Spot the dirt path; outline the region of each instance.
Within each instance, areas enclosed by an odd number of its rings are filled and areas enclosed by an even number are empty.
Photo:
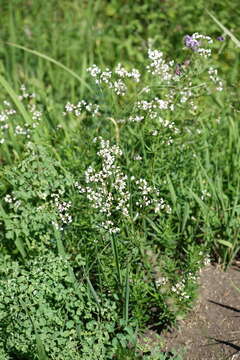
[[[224,273],[218,268],[210,265],[201,271],[200,279],[199,298],[194,310],[189,314],[188,318],[182,321],[179,325],[179,329],[165,335],[165,350],[168,351],[185,348],[184,360],[240,360],[240,294],[233,284],[240,288],[240,267],[233,267]]]

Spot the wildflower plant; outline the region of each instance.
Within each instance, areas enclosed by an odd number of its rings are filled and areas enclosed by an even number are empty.
[[[16,246],[24,258],[27,252],[31,253],[38,252],[42,245],[56,247],[53,240],[54,228],[58,230],[63,230],[64,226],[72,222],[71,209],[71,202],[66,200],[66,196],[71,188],[72,184],[71,176],[64,174],[60,174],[59,168],[60,164],[48,157],[48,153],[45,148],[36,145],[32,143],[28,143],[25,158],[15,167],[13,167],[4,173],[5,193],[1,206],[1,219],[7,242],[7,247],[10,249]]]
[[[117,64],[112,69],[95,65],[88,67],[86,75],[92,79],[91,92],[78,100],[74,96],[65,104],[62,121],[48,137],[33,137],[23,124],[14,127],[14,132],[27,138],[20,157],[16,157],[14,166],[4,168],[1,206],[1,247],[6,257],[1,258],[2,263],[12,263],[9,255],[18,260],[9,267],[9,271],[2,270],[2,285],[7,297],[1,292],[2,302],[0,315],[3,321],[0,330],[4,336],[0,343],[0,351],[10,354],[14,351],[24,356],[33,356],[39,337],[49,358],[78,359],[110,359],[128,351],[131,346],[137,347],[136,328],[151,325],[158,331],[184,317],[195,297],[199,271],[203,265],[210,261],[208,255],[210,244],[225,240],[220,237],[233,234],[237,244],[238,231],[221,229],[230,221],[228,216],[222,216],[223,209],[231,209],[231,193],[226,196],[223,189],[226,183],[216,179],[217,192],[214,177],[220,161],[216,156],[212,162],[212,154],[223,147],[222,111],[219,106],[226,86],[220,76],[216,59],[212,55],[213,39],[207,36],[196,33],[184,37],[180,46],[184,46],[178,59],[169,59],[151,44],[145,49],[146,59],[138,66]],[[33,97],[22,86],[19,100],[28,110],[31,120],[44,135],[45,129]],[[13,107],[6,103],[0,119],[4,126],[19,109],[9,110]],[[230,224],[235,224],[238,206],[235,199]],[[228,133],[237,133],[234,123]],[[7,137],[8,127],[1,129]],[[23,322],[23,328],[17,321],[18,317]],[[61,128],[64,128],[64,135],[60,137]],[[233,245],[229,257],[234,255]],[[236,143],[231,139],[229,147]],[[19,253],[24,260],[18,261]],[[209,114],[209,103],[212,110]]]
[[[0,144],[7,144],[11,145],[12,143],[19,142],[25,143],[30,140],[35,132],[35,130],[39,125],[42,119],[42,111],[39,107],[36,100],[36,94],[27,92],[25,85],[21,85],[20,90],[20,96],[15,95],[20,103],[20,109],[22,105],[25,108],[29,118],[25,118],[23,123],[19,109],[12,102],[8,100],[4,100],[1,107],[0,118],[0,124],[1,122],[0,131]]]
[[[213,40],[208,36],[197,33],[192,34],[194,35],[186,35],[184,38],[184,45],[188,48],[195,52],[196,52],[201,56],[205,57],[206,58],[210,56],[211,56],[211,49],[209,48],[205,48],[202,44],[203,42],[207,44],[208,46],[213,43]]]
[[[96,85],[97,101],[89,103],[82,100],[76,105],[68,103],[65,108],[65,113],[78,117],[83,116],[82,108],[89,119],[92,118],[92,123],[97,130],[100,124],[104,128],[114,125],[116,140],[128,133],[130,127],[134,129],[149,129],[152,136],[156,136],[164,145],[170,146],[175,141],[182,142],[182,138],[187,132],[191,133],[191,127],[195,128],[196,124],[186,124],[179,117],[179,111],[191,117],[201,114],[201,106],[200,99],[205,97],[207,102],[209,95],[222,91],[224,86],[211,55],[211,48],[213,41],[210,37],[196,33],[192,35],[187,35],[184,39],[185,49],[188,53],[181,63],[174,60],[167,61],[162,51],[154,49],[152,44],[148,50],[147,57],[148,64],[140,70],[126,68],[119,64],[112,70],[108,69],[103,70],[95,64],[87,70]],[[140,160],[141,154],[136,154],[135,158]],[[196,132],[202,133],[199,127]]]
[[[95,138],[94,143],[98,142],[99,148],[97,154],[101,161],[101,169],[97,172],[91,165],[85,172],[85,187],[78,182],[75,183],[75,186],[81,194],[86,196],[92,207],[99,215],[101,214],[104,221],[96,225],[98,229],[114,234],[120,232],[121,218],[124,225],[124,219],[128,222],[133,221],[134,217],[139,216],[139,213],[146,208],[154,209],[156,213],[162,210],[166,210],[169,214],[171,211],[171,207],[167,205],[163,198],[159,197],[159,192],[156,188],[149,186],[146,180],[142,178],[136,179],[134,175],[130,176],[123,172],[117,162],[117,159],[122,156],[122,152],[119,146],[110,144],[109,140],[106,141],[101,138]],[[130,186],[134,195],[130,194],[129,188]]]
[[[165,172],[172,174],[177,170],[182,182],[186,175],[184,167],[187,163],[197,172],[195,161],[185,150],[191,142],[202,144],[200,123],[192,121],[185,122],[184,117],[179,118],[179,113],[192,117],[199,116],[200,122],[201,100],[216,92],[222,92],[223,83],[218,76],[211,54],[212,39],[208,36],[197,34],[185,36],[184,43],[187,57],[179,63],[174,60],[167,61],[162,51],[153,49],[152,44],[148,51],[148,64],[140,71],[134,68],[129,70],[118,64],[113,70],[107,69],[101,70],[96,64],[87,69],[99,90],[101,102],[95,104],[99,114],[97,120],[92,110],[93,122],[100,122],[105,127],[106,122],[114,124],[117,146],[102,136],[92,139],[97,146],[96,157],[91,165],[86,168],[83,178],[74,183],[81,196],[82,201],[87,200],[94,220],[90,222],[98,232],[104,234],[103,239],[115,238],[115,249],[112,253],[118,268],[118,280],[122,285],[121,272],[125,277],[129,254],[125,246],[124,238],[127,234],[129,247],[133,252],[134,247],[145,248],[149,239],[161,251],[163,264],[161,270],[165,275],[159,276],[167,279],[178,265],[168,255],[169,250],[177,256],[179,227],[169,232],[170,228],[174,229],[174,223],[181,218],[180,211],[180,204],[176,204],[176,193],[170,179],[166,177],[164,173],[159,176],[155,173],[164,166]],[[192,282],[185,280],[192,271],[186,267],[181,279],[172,279],[168,282],[166,294],[159,293],[153,303],[161,307],[170,294],[174,293],[180,295],[180,300],[174,300],[173,312],[165,310],[163,317],[171,317],[178,305],[182,310],[192,296],[191,284],[195,281],[196,268],[192,273]],[[131,294],[132,305],[131,310],[137,317],[146,316],[149,307],[143,303],[141,308],[138,293],[143,291],[149,300],[149,293],[161,283],[147,272],[148,285],[139,280],[140,273],[135,274],[132,279]],[[114,292],[114,287],[110,280],[112,266],[108,261],[105,270],[109,275],[109,281],[103,280],[104,286],[109,287]],[[131,261],[146,265],[146,261],[139,250]],[[166,157],[173,156],[171,166],[163,165],[164,153]],[[146,164],[153,176],[145,175],[141,164]],[[189,215],[186,211],[182,220],[185,227]],[[136,233],[144,234],[138,244]],[[127,164],[123,162],[129,157],[133,158]],[[193,223],[194,233],[199,225]],[[175,150],[175,154],[169,149],[172,145]],[[70,112],[74,114],[74,107],[70,107]],[[101,135],[106,131],[98,128]],[[141,310],[137,313],[136,302]],[[179,184],[179,180],[175,178],[174,183]],[[182,200],[186,194],[182,191]],[[204,194],[209,192],[204,188]],[[161,230],[166,228],[166,233]]]
[[[93,208],[103,215],[104,220],[99,227],[106,230],[110,233],[116,233],[120,231],[118,227],[114,225],[113,219],[117,214],[117,213],[127,217],[129,216],[129,193],[127,190],[127,176],[122,173],[120,168],[116,163],[116,157],[123,155],[119,147],[115,145],[111,146],[108,140],[99,139],[100,142],[100,148],[97,154],[102,161],[102,166],[99,172],[90,167],[85,171],[85,183],[88,185],[84,187],[78,183],[74,184],[81,194],[86,193],[86,197],[91,203]],[[96,143],[98,139],[94,139]]]

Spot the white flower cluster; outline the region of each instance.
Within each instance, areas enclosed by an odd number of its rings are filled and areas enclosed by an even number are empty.
[[[213,42],[212,38],[208,36],[202,34],[196,33],[195,32],[192,36],[193,38],[201,43],[202,40],[207,42],[208,44],[212,44]],[[211,49],[206,49],[202,47],[198,47],[197,50],[198,54],[206,58],[210,56],[211,56]]]
[[[183,278],[177,283],[170,288],[172,292],[182,299],[189,299],[190,297],[187,293],[186,289],[187,283],[187,281],[191,281],[196,282],[198,278],[199,275],[198,274],[194,274],[191,272],[189,272],[188,275],[188,280],[187,280]],[[160,276],[155,279],[155,283],[157,287],[158,288],[162,288],[160,287],[170,283],[168,278],[164,276]]]
[[[180,91],[180,103],[186,103],[193,95],[192,90],[186,87],[184,88]]]
[[[136,115],[134,116],[130,116],[128,120],[130,122],[140,122],[144,120],[144,116]]]
[[[28,102],[27,107],[29,112],[31,116],[32,120],[35,120],[31,124],[27,124],[27,123],[22,126],[20,125],[16,125],[14,131],[15,135],[23,135],[27,137],[28,138],[30,138],[30,135],[31,131],[37,127],[42,116],[42,112],[38,110],[37,111],[36,105]],[[0,144],[3,144],[5,141],[6,135],[4,132],[9,129],[9,127],[10,117],[16,115],[16,112],[17,113],[15,109],[11,108],[11,103],[5,100],[3,103],[4,107],[0,113],[0,123],[2,123],[0,126],[0,132],[2,136],[0,140]],[[26,92],[26,88],[23,84],[20,88],[20,89],[22,93],[19,97],[21,101],[25,100],[32,101],[32,99],[36,96],[34,93],[30,94]]]
[[[194,113],[197,109],[198,108],[196,104],[195,104],[193,100],[190,100],[189,103],[189,109],[191,109],[191,112]]]
[[[168,282],[168,278],[166,277],[158,277],[155,281],[155,283],[158,289],[159,288],[162,286],[167,284]]]
[[[140,208],[146,207],[152,204],[153,202],[153,201],[150,195],[153,191],[153,189],[152,187],[148,185],[147,181],[144,179],[142,178],[136,181],[137,186],[138,184],[138,189],[139,189],[142,195],[142,197],[138,202],[137,200],[136,205]],[[133,178],[132,179],[133,181]]]
[[[174,110],[174,106],[172,102],[170,100],[166,100],[160,99],[157,97],[150,101],[142,100],[141,100],[136,103],[136,108],[139,110],[146,111],[151,119],[154,119],[158,117],[159,111],[164,110],[168,110],[172,111]]]
[[[139,82],[140,80],[140,72],[136,69],[132,69],[130,72],[125,69],[121,64],[118,64],[115,70],[115,73],[121,78],[132,78],[135,82]]]
[[[86,102],[85,100],[80,100],[76,105],[69,102],[65,105],[65,112],[62,114],[66,115],[70,113],[72,113],[76,116],[78,117],[78,116],[82,115],[83,112],[86,112],[94,117],[99,115],[99,105],[91,103]]]
[[[120,232],[120,228],[115,225],[113,221],[109,220],[108,220],[101,222],[101,228],[110,233],[111,234],[115,234],[119,232]]]
[[[128,122],[138,123],[144,120],[144,116],[136,115],[135,116],[131,116],[127,119],[119,119],[115,120],[116,122],[116,123],[120,124],[124,124]]]
[[[186,47],[189,48],[200,55],[206,58],[210,56],[211,54],[211,49],[207,49],[203,47],[202,46],[202,42],[207,42],[208,44],[212,44],[213,41],[212,41],[211,37],[203,35],[198,33],[194,33],[193,35],[186,35],[184,38],[184,42]]]
[[[171,130],[176,134],[180,133],[179,132],[179,129],[176,127],[174,122],[170,122],[169,120],[165,120],[161,118],[159,118],[159,123],[165,128],[167,128]],[[154,135],[153,133],[152,135]]]
[[[7,194],[4,198],[5,202],[12,205],[13,208],[18,209],[21,204],[21,201],[19,200],[15,200],[17,199],[9,194]]]
[[[17,125],[14,130],[15,135],[24,135],[28,140],[31,136],[31,134],[32,130],[36,128],[36,127],[40,124],[35,122],[31,124],[25,123],[24,126]]]
[[[153,75],[158,75],[160,76],[162,80],[167,81],[168,83],[173,80],[175,81],[179,81],[179,77],[174,73],[174,62],[173,60],[167,63],[164,59],[162,51],[150,49],[148,51],[148,57],[151,62],[150,61],[150,65],[147,66],[147,71],[151,73]]]
[[[139,209],[141,209],[151,205],[158,213],[161,209],[168,213],[172,212],[170,206],[166,204],[164,200],[158,196],[159,192],[155,188],[148,185],[146,180],[142,178],[137,181],[133,175],[129,180],[127,175],[122,172],[120,166],[116,165],[117,157],[122,155],[121,149],[115,145],[111,146],[109,141],[100,137],[93,140],[99,143],[99,151],[96,153],[101,160],[101,167],[99,171],[90,166],[85,172],[85,185],[81,185],[79,182],[75,182],[75,186],[81,194],[85,194],[87,199],[91,202],[92,208],[98,211],[105,218],[100,227],[110,233],[116,233],[120,231],[119,227],[115,223],[114,217],[121,215],[125,217],[129,217],[130,199],[130,194],[128,190],[128,180],[133,182],[137,185],[138,191],[136,205]],[[142,160],[139,155],[134,158],[136,160]]]
[[[143,160],[142,159],[142,158],[139,154],[134,156],[134,160],[139,161]]]
[[[130,71],[128,71],[120,64],[119,63],[114,71],[110,71],[110,69],[106,67],[105,71],[102,71],[97,65],[93,64],[92,66],[87,69],[87,70],[90,74],[95,80],[96,84],[105,84],[111,89],[118,95],[123,96],[126,94],[127,88],[126,84],[123,81],[123,79],[131,79],[136,82],[139,82],[140,78],[140,74],[138,70],[137,69],[133,69]]]
[[[219,77],[218,74],[218,70],[213,68],[214,67],[210,67],[208,71],[209,77],[212,82],[216,85],[216,90],[219,91],[223,91],[223,83]]]
[[[209,254],[205,254],[201,251],[200,250],[199,255],[201,258],[200,262],[199,260],[199,265],[202,266],[202,265],[206,266],[210,265],[212,260]],[[203,268],[200,268],[199,272],[199,276],[201,272],[202,272]]]
[[[23,83],[20,88],[20,90],[22,93],[19,97],[19,98],[21,101],[25,99],[31,99],[36,97],[36,94],[34,93],[27,93],[26,87]]]
[[[159,198],[161,199],[155,200],[155,213],[160,212],[158,211],[163,210],[167,213],[170,214],[172,211],[172,209],[169,204],[166,204],[165,200],[163,198]]]
[[[16,200],[16,198],[8,194],[7,194],[4,199],[6,203],[10,204],[16,209],[21,205],[21,201],[20,200]]]
[[[158,92],[156,97],[156,91],[154,97],[150,97],[151,89],[148,85],[141,89],[137,88],[137,98],[135,103],[133,103],[133,111],[130,116],[123,117],[115,122],[118,123],[127,123],[131,122],[136,123],[143,121],[147,116],[151,119],[156,119],[160,115],[162,111],[174,111],[176,106],[188,106],[190,112],[193,113],[197,110],[197,105],[193,102],[195,97],[199,95],[199,86],[192,86],[191,80],[187,85],[185,80],[188,80],[188,74],[187,69],[191,64],[190,60],[186,59],[182,64],[176,64],[173,60],[169,61],[165,60],[163,52],[153,48],[151,43],[148,52],[149,64],[146,69],[155,79],[153,79],[153,87],[157,86]],[[139,84],[141,73],[136,69],[128,70],[119,63],[114,70],[107,68],[103,71],[95,64],[87,69],[97,84],[104,84],[118,95],[125,95],[127,91],[127,84],[126,80],[131,79]],[[211,55],[211,49],[205,48],[213,42],[211,37],[197,33],[184,36],[184,43],[186,47],[197,53],[201,56],[206,58]],[[218,78],[217,69],[210,68],[208,71],[210,79],[216,86],[216,91],[222,91],[223,87],[223,82]],[[76,110],[72,104],[67,104],[66,112],[72,112]],[[180,80],[184,81],[183,87],[178,84]],[[169,139],[168,143],[172,144],[172,139]],[[148,98],[143,97],[147,93]],[[156,75],[157,77],[157,85],[156,83]],[[189,75],[192,76],[192,71]]]
[[[35,124],[35,127],[40,124],[38,122],[39,121],[40,121],[42,116],[42,112],[38,110],[37,111],[36,104],[28,104],[28,109],[29,111],[32,115],[32,119],[36,121],[37,121],[37,123],[33,123]]]
[[[187,300],[191,297],[188,294],[188,284],[196,284],[200,277],[202,270],[202,263],[205,265],[209,265],[211,261],[210,257],[208,256],[204,258],[203,257],[203,252],[198,253],[201,257],[203,261],[199,262],[199,269],[195,272],[191,271],[182,275],[174,285],[168,276],[167,274],[163,274],[166,276],[164,276],[160,273],[159,272],[155,278],[155,282],[156,286],[159,290],[166,285],[169,290],[181,300]]]
[[[212,196],[211,195],[205,188],[203,191],[202,189],[202,193],[200,198],[202,199],[200,200],[204,200],[203,201]]]
[[[120,212],[124,216],[129,217],[129,203],[130,195],[127,189],[127,175],[122,173],[120,167],[116,165],[116,158],[122,155],[122,152],[118,146],[111,146],[109,140],[106,141],[101,138],[97,138],[94,140],[99,142],[100,149],[96,154],[101,158],[102,164],[101,170],[97,171],[91,167],[88,168],[85,173],[85,182],[88,186],[82,186],[78,183],[74,184],[80,193],[85,193],[93,208],[99,211],[99,213],[105,216],[107,220],[102,223],[102,228],[106,230],[110,233],[118,233],[120,230],[111,219],[115,214]]]
[[[12,203],[15,199],[16,198],[12,198],[11,195],[7,194],[4,199],[6,203],[7,202],[8,203]]]
[[[21,85],[20,90],[22,93],[19,97],[20,100],[22,101],[27,100],[29,103],[27,105],[28,110],[31,115],[32,119],[36,122],[29,124],[25,124],[25,130],[18,128],[20,129],[15,129],[15,133],[17,134],[28,135],[30,131],[30,128],[36,128],[39,124],[40,119],[41,121],[42,115],[42,111],[38,110],[35,103],[32,103],[32,99],[34,99],[36,98],[36,94],[34,93],[28,93],[26,90],[26,89],[25,85]]]
[[[170,136],[166,141],[165,139],[165,144],[169,145],[173,144],[173,138]]]
[[[1,125],[0,126],[2,137],[0,140],[0,144],[3,144],[5,141],[5,135],[4,133],[9,127],[8,121],[10,117],[16,114],[16,110],[15,110],[11,108],[11,104],[7,101],[4,101],[3,104],[6,108],[1,111],[0,114],[0,121]]]
[[[186,283],[185,279],[182,279],[181,281],[174,286],[172,286],[171,291],[175,293],[179,296],[183,297],[182,298],[188,299],[190,298],[189,294],[188,296],[185,290],[184,291],[186,284]]]
[[[128,121],[125,119],[115,119],[115,122],[119,124],[124,124]]]
[[[71,223],[72,221],[72,217],[69,212],[69,210],[71,207],[71,202],[62,201],[61,198],[61,197],[64,193],[64,191],[62,190],[58,190],[58,192],[54,193],[51,194],[52,202],[52,203],[56,210],[57,210],[60,221],[60,223],[54,222],[51,223],[59,230],[63,230],[63,225],[66,225]]]
[[[28,138],[30,138],[30,134],[31,130],[30,125],[26,124],[25,125],[24,127],[23,127],[19,125],[18,124],[15,128],[15,134],[18,135],[24,135]]]
[[[207,255],[204,259],[203,263],[205,267],[206,266],[207,266],[211,264],[211,259],[209,255]]]
[[[151,91],[149,87],[147,86],[148,87],[144,87],[141,92],[144,93],[149,93]]]
[[[112,83],[110,83],[109,87],[113,89],[117,95],[122,96],[124,96],[126,94],[127,88],[123,81],[120,79],[117,80]]]
[[[136,202],[136,205],[140,208],[148,207],[149,206],[153,206],[154,208],[155,213],[160,212],[158,211],[163,210],[167,212],[167,213],[171,213],[172,209],[171,208],[165,201],[163,198],[158,198],[159,194],[159,191],[154,187],[149,186],[146,180],[142,178],[138,180],[136,180],[136,184],[138,185],[138,189],[141,193],[141,197],[140,197],[139,201]],[[130,179],[134,180],[134,176]]]
[[[178,283],[174,286],[173,286],[171,290],[178,295],[187,299],[189,299],[189,295],[186,295],[188,294],[184,291],[185,285],[185,283],[186,282],[182,281]]]

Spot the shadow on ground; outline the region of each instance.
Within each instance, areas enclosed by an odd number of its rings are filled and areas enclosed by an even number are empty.
[[[210,265],[201,271],[200,279],[199,298],[195,307],[188,317],[179,323],[179,328],[171,333],[164,333],[164,351],[180,350],[184,348],[185,352],[183,360],[240,360],[240,310],[239,306],[240,302],[240,292],[235,288],[240,288],[240,279],[239,268],[229,268],[227,272],[224,272],[218,267]]]

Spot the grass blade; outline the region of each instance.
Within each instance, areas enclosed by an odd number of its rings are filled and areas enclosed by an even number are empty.
[[[21,101],[19,100],[18,96],[7,81],[6,80],[5,78],[0,75],[0,83],[5,89],[15,104],[27,124],[31,124],[31,117],[30,117]]]
[[[37,346],[38,356],[39,360],[48,360],[47,354],[46,353],[41,339],[39,335],[35,329],[36,344]]]
[[[215,23],[223,30],[225,34],[229,36],[234,43],[235,43],[237,47],[240,47],[240,41],[234,36],[232,32],[227,29],[216,17],[207,10],[208,15],[212,18]]]
[[[190,212],[190,208],[188,203],[185,203],[184,208],[183,215],[182,224],[181,231],[183,232],[185,229],[187,221],[189,218]]]
[[[190,189],[189,190],[190,195],[191,193],[192,198],[194,198],[196,202],[197,202],[199,206],[202,211],[203,215],[207,217],[208,215],[208,209],[206,205],[205,204],[202,199],[198,198],[200,197]]]
[[[29,319],[32,324],[34,330],[36,341],[36,346],[38,355],[38,359],[41,360],[48,360],[48,357],[45,351],[45,349],[42,341],[39,334],[38,333],[37,328],[35,322],[31,316],[27,307],[23,301],[19,298],[19,301],[22,307],[26,313],[29,318]]]
[[[116,242],[116,240],[114,236],[112,236],[111,241],[114,257],[116,265],[117,271],[117,275],[120,286],[122,283],[120,268],[119,262],[118,253]]]
[[[127,325],[128,322],[129,310],[129,295],[130,291],[129,286],[129,267],[128,265],[126,272],[125,286],[125,290],[124,307],[124,319]]]
[[[218,243],[227,247],[231,249],[233,249],[233,244],[228,241],[222,239],[218,239],[217,241]]]
[[[72,70],[67,67],[60,62],[54,59],[49,56],[42,53],[28,48],[14,43],[8,42],[5,43],[8,45],[17,48],[32,54],[42,58],[54,64],[63,69],[70,74],[75,78],[82,84],[90,91],[91,91],[91,89],[89,85],[79,76]]]
[[[15,244],[23,259],[25,259],[27,256],[24,246],[23,242],[22,241],[18,236],[15,241]]]
[[[100,309],[100,302],[97,294],[93,287],[93,286],[88,276],[86,278],[89,288],[90,291],[98,306]]]
[[[167,178],[169,190],[170,191],[171,199],[174,205],[177,203],[177,198],[176,193],[173,186],[172,182],[168,174],[167,173]]]

